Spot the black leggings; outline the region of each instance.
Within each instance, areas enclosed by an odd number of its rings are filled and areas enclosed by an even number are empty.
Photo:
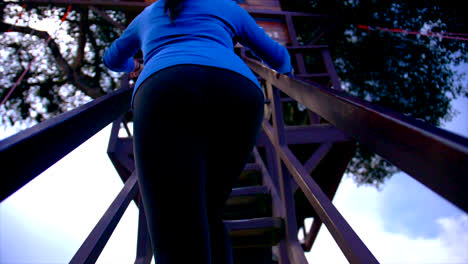
[[[157,264],[204,263],[223,264],[232,262],[232,253],[230,240],[222,218],[224,205],[255,144],[263,118],[263,94],[255,84],[248,79],[232,71],[211,67],[192,65],[178,65],[159,71],[146,80],[140,87],[134,99],[134,146],[137,172],[155,258]]]

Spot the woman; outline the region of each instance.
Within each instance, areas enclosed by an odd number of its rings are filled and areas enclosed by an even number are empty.
[[[224,205],[255,144],[263,117],[264,96],[256,77],[235,53],[233,48],[237,41],[249,48],[268,65],[281,73],[290,73],[292,69],[289,55],[286,49],[268,37],[244,9],[231,0],[161,0],[149,6],[137,16],[119,38],[107,50],[104,57],[104,65],[115,71],[131,72],[131,76],[138,77],[132,99],[134,118],[134,144],[136,167],[156,263],[233,263],[230,240],[222,219]],[[132,58],[141,47],[144,58],[144,67]]]

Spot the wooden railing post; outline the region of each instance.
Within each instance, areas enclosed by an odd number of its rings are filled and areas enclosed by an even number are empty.
[[[464,210],[468,212],[468,199],[466,199],[466,187],[468,187],[468,177],[464,176],[468,170],[468,139],[415,119],[346,94],[338,90],[316,86],[283,76],[276,78],[277,74],[260,63],[248,58],[243,58],[249,66],[264,79],[269,81],[289,96],[318,114],[347,135],[356,139],[359,143],[378,154],[428,187]]]
[[[289,33],[290,39],[291,37],[291,42],[294,47],[299,47],[299,43],[297,39],[297,35],[295,29],[293,19],[291,14],[286,14],[285,17],[287,29]],[[297,65],[298,69],[296,70],[301,74],[306,73],[306,69],[305,64],[304,57],[303,55],[299,53],[295,53],[295,58]]]
[[[116,227],[129,204],[137,193],[138,191],[137,176],[134,172],[131,177],[127,181],[121,191],[104,214],[100,220],[88,236],[71,260],[69,264],[88,264],[95,263]]]
[[[341,83],[340,83],[338,75],[334,66],[332,58],[330,52],[328,48],[323,48],[321,51],[322,58],[324,62],[325,67],[329,75],[330,79],[331,82],[334,89],[337,90],[341,91]]]
[[[308,263],[306,259],[297,237],[297,230],[294,197],[291,187],[291,178],[287,170],[282,163],[279,153],[274,148],[270,151],[274,152],[278,182],[282,204],[282,212],[281,214],[285,221],[286,227],[286,235],[285,240],[280,245],[280,257],[281,263],[298,263],[296,264]],[[272,118],[274,130],[274,139],[278,145],[286,145],[285,131],[280,94],[279,90],[275,87],[273,87],[270,81],[266,81],[266,88],[270,97],[272,112]]]
[[[138,229],[137,252],[136,257],[135,264],[150,264],[153,254],[151,244],[145,212],[142,200],[140,197],[139,208],[139,216]]]
[[[266,144],[266,151],[269,170],[274,183],[276,187],[280,192],[280,199],[279,210],[275,208],[273,212],[275,216],[279,216],[286,220],[283,199],[281,195],[280,173],[279,171],[280,169],[278,165],[278,156],[273,145],[269,141]],[[279,246],[279,264],[291,264],[289,257],[288,250],[288,245],[286,240],[281,240]],[[270,107],[275,114],[274,108],[274,104],[281,101],[274,101],[273,96],[273,90],[270,82],[265,82],[265,89],[269,98],[271,104]],[[277,123],[277,119],[274,115],[273,119],[273,123]],[[282,117],[280,121],[282,125]]]
[[[131,89],[120,89],[77,108],[40,123],[1,141],[0,142],[0,167],[3,169],[2,174],[9,178],[0,185],[0,202],[26,184],[103,128],[128,110],[130,106]]]

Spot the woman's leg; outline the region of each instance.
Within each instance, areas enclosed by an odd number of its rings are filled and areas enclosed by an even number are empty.
[[[204,88],[205,108],[204,110],[209,121],[206,125],[206,196],[209,226],[210,230],[212,263],[232,263],[232,252],[230,240],[225,226],[222,221],[223,209],[235,183],[240,175],[255,144],[263,118],[264,97],[258,87],[246,78],[230,71],[218,69],[209,69],[206,74],[207,84]]]
[[[229,71],[212,68],[192,66],[181,66],[167,69],[156,74],[143,84],[135,97],[134,108],[134,119],[135,155],[140,187],[147,216],[155,257],[158,264],[195,262],[202,263],[232,263],[232,254],[230,240],[222,219],[224,205],[255,143],[263,116],[263,96],[256,86],[247,79]]]
[[[160,264],[199,263],[210,263],[210,250],[209,229],[206,211],[205,182],[205,168],[206,158],[202,132],[198,129],[200,125],[197,117],[201,114],[202,102],[197,83],[202,83],[199,73],[183,67],[172,67],[157,73],[144,82],[135,97],[134,106],[134,136],[136,168],[138,173],[140,190],[146,212],[156,263]]]

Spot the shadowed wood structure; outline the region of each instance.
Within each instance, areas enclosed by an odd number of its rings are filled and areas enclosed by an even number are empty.
[[[279,0],[241,0],[237,2],[249,12],[273,39],[286,46],[292,55],[297,76],[293,78],[278,74],[265,66],[240,45],[235,50],[258,77],[267,96],[265,117],[257,144],[227,203],[224,218],[231,235],[235,263],[307,263],[304,252],[310,250],[323,223],[328,229],[345,256],[352,263],[378,263],[375,258],[331,203],[348,163],[353,156],[357,140],[463,210],[468,212],[468,200],[464,190],[468,187],[468,140],[464,138],[395,112],[350,96],[340,90],[340,83],[327,46],[314,44],[327,31],[319,31],[310,43],[298,43],[294,23],[298,17],[313,19],[328,26],[335,18],[325,15],[283,11]],[[130,202],[134,201],[139,209],[138,241],[136,263],[151,263],[152,252],[145,220],[145,211],[140,201],[134,162],[132,134],[127,125],[131,121],[130,104],[131,91],[128,76],[123,76],[120,90],[46,121],[0,142],[0,162],[9,178],[0,188],[0,199],[5,199],[108,124],[113,123],[107,154],[125,185],[69,263],[95,263]],[[125,28],[105,15],[104,9],[124,10],[130,20],[152,1],[70,0],[30,0],[19,2],[34,5],[73,5],[93,10],[118,27]],[[308,121],[306,125],[294,126],[285,124],[283,106],[291,103],[299,103],[307,109]],[[320,63],[318,72],[306,72],[304,54],[316,57]],[[299,227],[304,228],[304,218],[313,218],[312,227],[305,232],[303,241],[298,240]],[[127,130],[127,137],[119,136],[121,130]],[[22,160],[23,164],[16,164],[14,160]]]

